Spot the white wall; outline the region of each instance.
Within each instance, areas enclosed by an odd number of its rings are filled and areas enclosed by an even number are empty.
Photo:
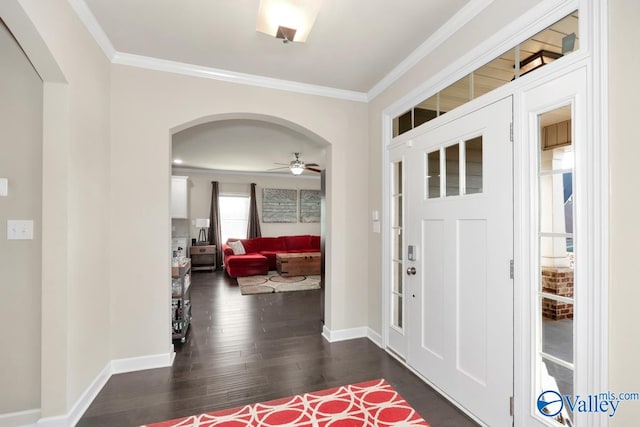
[[[42,140],[43,86],[42,81],[10,32],[0,20],[0,118],[1,135],[0,147],[0,178],[9,178],[9,197],[0,197],[0,278],[2,294],[0,298],[0,312],[5,320],[3,330],[3,341],[7,344],[1,358],[0,387],[0,414],[36,409],[40,408],[41,301],[42,199]],[[8,240],[6,223],[8,219],[28,219],[34,221],[34,240]]]
[[[640,129],[637,118],[640,93],[637,83],[637,71],[640,66],[640,55],[636,47],[640,34],[638,23],[640,16],[640,4],[636,2],[609,1],[610,9],[609,32],[610,62],[609,66],[610,122],[610,257],[609,332],[610,336],[609,359],[610,389],[614,392],[640,392],[640,371],[638,364],[640,357],[640,322],[638,318],[638,303],[640,299],[640,286],[637,267],[637,250],[640,239],[640,228],[638,224],[638,211],[640,207],[637,194],[637,161],[640,156]],[[618,412],[611,420],[610,426],[627,426],[636,425],[640,416],[640,402],[621,402]]]
[[[220,195],[231,194],[240,194],[250,196],[250,183],[256,183],[256,197],[262,236],[300,235],[305,234],[320,235],[320,223],[266,223],[262,221],[262,189],[267,188],[320,190],[320,177],[312,179],[300,177],[282,175],[270,176],[233,173],[234,174],[197,172],[189,171],[174,171],[174,175],[181,175],[188,176],[189,220],[172,220],[174,224],[178,222],[174,235],[189,236],[189,242],[191,238],[198,238],[199,230],[192,223],[197,218],[209,218],[211,195],[211,181],[218,181]]]
[[[171,140],[172,131],[179,131],[201,119],[229,113],[246,113],[268,116],[297,125],[316,135],[317,139],[331,144],[327,151],[328,175],[328,225],[331,234],[328,239],[327,324],[329,328],[340,329],[365,326],[367,321],[366,292],[367,258],[352,255],[367,253],[367,164],[350,161],[367,151],[367,104],[228,83],[118,65],[112,67],[111,219],[112,240],[130,243],[129,251],[136,254],[136,262],[123,264],[115,246],[112,252],[110,269],[119,273],[111,277],[112,305],[120,313],[136,313],[138,319],[133,325],[123,316],[114,316],[112,326],[114,359],[170,352],[171,345],[168,328],[158,327],[169,322],[169,284],[170,246],[169,193]]]

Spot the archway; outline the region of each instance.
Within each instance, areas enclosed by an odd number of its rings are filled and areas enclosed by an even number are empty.
[[[258,144],[262,149],[268,147],[267,151],[273,149],[283,155],[292,154],[287,152],[301,151],[299,148],[293,148],[289,139],[294,138],[296,147],[302,146],[302,152],[306,149],[310,151],[309,144],[320,147],[324,153],[319,160],[323,169],[319,186],[321,190],[324,207],[326,199],[331,197],[330,192],[326,191],[326,173],[331,170],[331,143],[324,138],[304,127],[292,121],[278,117],[269,115],[252,113],[225,113],[201,117],[182,124],[171,129],[171,152],[175,146],[176,142],[184,144],[189,141],[192,150],[194,146],[202,148],[206,144],[209,148],[208,156],[215,156],[220,146],[241,145],[245,141],[232,139],[228,132],[224,134],[226,138],[217,136],[221,135],[226,125],[233,129],[245,126],[253,132],[265,132],[265,139]],[[264,237],[288,234],[321,234],[322,260],[322,302],[323,320],[325,308],[330,304],[325,304],[324,286],[330,286],[328,278],[324,273],[325,263],[325,237],[330,232],[324,212],[320,224],[311,228],[309,223],[305,229],[300,222],[296,225],[287,224],[286,231],[278,232],[279,228],[272,225],[262,223]],[[267,169],[255,171],[234,171],[232,167],[223,166],[224,170],[193,164],[187,160],[185,165],[173,165],[178,175],[188,175],[204,173],[208,171],[219,173],[236,175],[231,181],[239,181],[237,174],[256,175],[255,179],[259,187],[261,180],[269,181],[270,177]],[[177,232],[180,236],[181,241],[189,241],[189,237],[193,237],[192,224],[188,224],[188,219],[174,221],[172,218],[172,232]],[[257,155],[256,145],[252,145],[254,149],[239,149],[237,154],[240,159],[240,163],[246,162]],[[200,209],[200,214],[204,214],[202,207],[190,202],[190,209],[189,218],[195,218],[193,211]],[[279,143],[273,135],[274,129],[287,130],[281,135],[284,140]],[[194,184],[190,184],[190,194],[194,195]],[[197,191],[198,197],[208,197],[201,191]],[[286,149],[279,149],[277,144],[284,145]],[[203,187],[200,182],[197,188]],[[244,133],[241,138],[247,138]],[[191,160],[193,162],[193,150]],[[172,152],[171,158],[175,157]],[[287,179],[291,180],[290,174]],[[297,177],[293,179],[303,179]],[[267,229],[265,234],[265,224]]]

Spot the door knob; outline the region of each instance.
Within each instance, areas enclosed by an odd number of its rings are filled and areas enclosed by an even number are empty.
[[[416,273],[416,268],[414,267],[410,267],[408,268],[407,269],[407,275],[415,275]]]

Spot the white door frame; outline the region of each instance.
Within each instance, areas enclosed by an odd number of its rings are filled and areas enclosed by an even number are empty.
[[[608,207],[608,165],[607,18],[607,0],[575,0],[566,2],[545,1],[472,51],[445,68],[414,91],[389,106],[382,114],[382,270],[381,304],[382,310],[382,347],[386,348],[388,342],[387,329],[389,322],[389,249],[389,165],[388,148],[411,143],[416,134],[462,115],[505,96],[514,95],[514,171],[514,213],[515,257],[514,313],[528,312],[529,306],[524,294],[525,278],[530,257],[527,240],[518,238],[522,233],[526,234],[530,219],[529,190],[531,184],[522,169],[530,154],[517,142],[527,140],[526,115],[521,106],[523,93],[541,84],[581,68],[586,70],[587,80],[585,122],[585,150],[582,162],[588,172],[581,177],[590,190],[582,214],[588,217],[584,233],[588,241],[582,243],[588,248],[579,261],[588,264],[590,269],[584,291],[590,303],[578,327],[581,331],[576,352],[587,354],[576,374],[583,377],[585,372],[590,372],[582,389],[595,393],[608,390]],[[581,49],[565,58],[562,68],[553,63],[535,73],[536,79],[518,79],[435,120],[395,138],[392,137],[392,119],[471,72],[479,66],[513,46],[513,40],[524,40],[576,9],[580,10]],[[518,338],[514,343],[515,374],[514,379],[514,422],[516,426],[525,426],[530,406],[527,388],[530,381],[528,366],[527,340],[522,315],[514,317],[514,332]],[[606,426],[609,421],[603,417],[590,417],[580,422],[589,427]]]

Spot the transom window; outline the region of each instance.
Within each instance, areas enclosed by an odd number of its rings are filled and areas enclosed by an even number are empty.
[[[579,19],[578,10],[574,12],[542,31],[511,49],[442,90],[421,102],[409,110],[393,119],[393,138],[434,119],[466,103],[529,73],[534,71],[551,62],[577,50],[579,46]]]

